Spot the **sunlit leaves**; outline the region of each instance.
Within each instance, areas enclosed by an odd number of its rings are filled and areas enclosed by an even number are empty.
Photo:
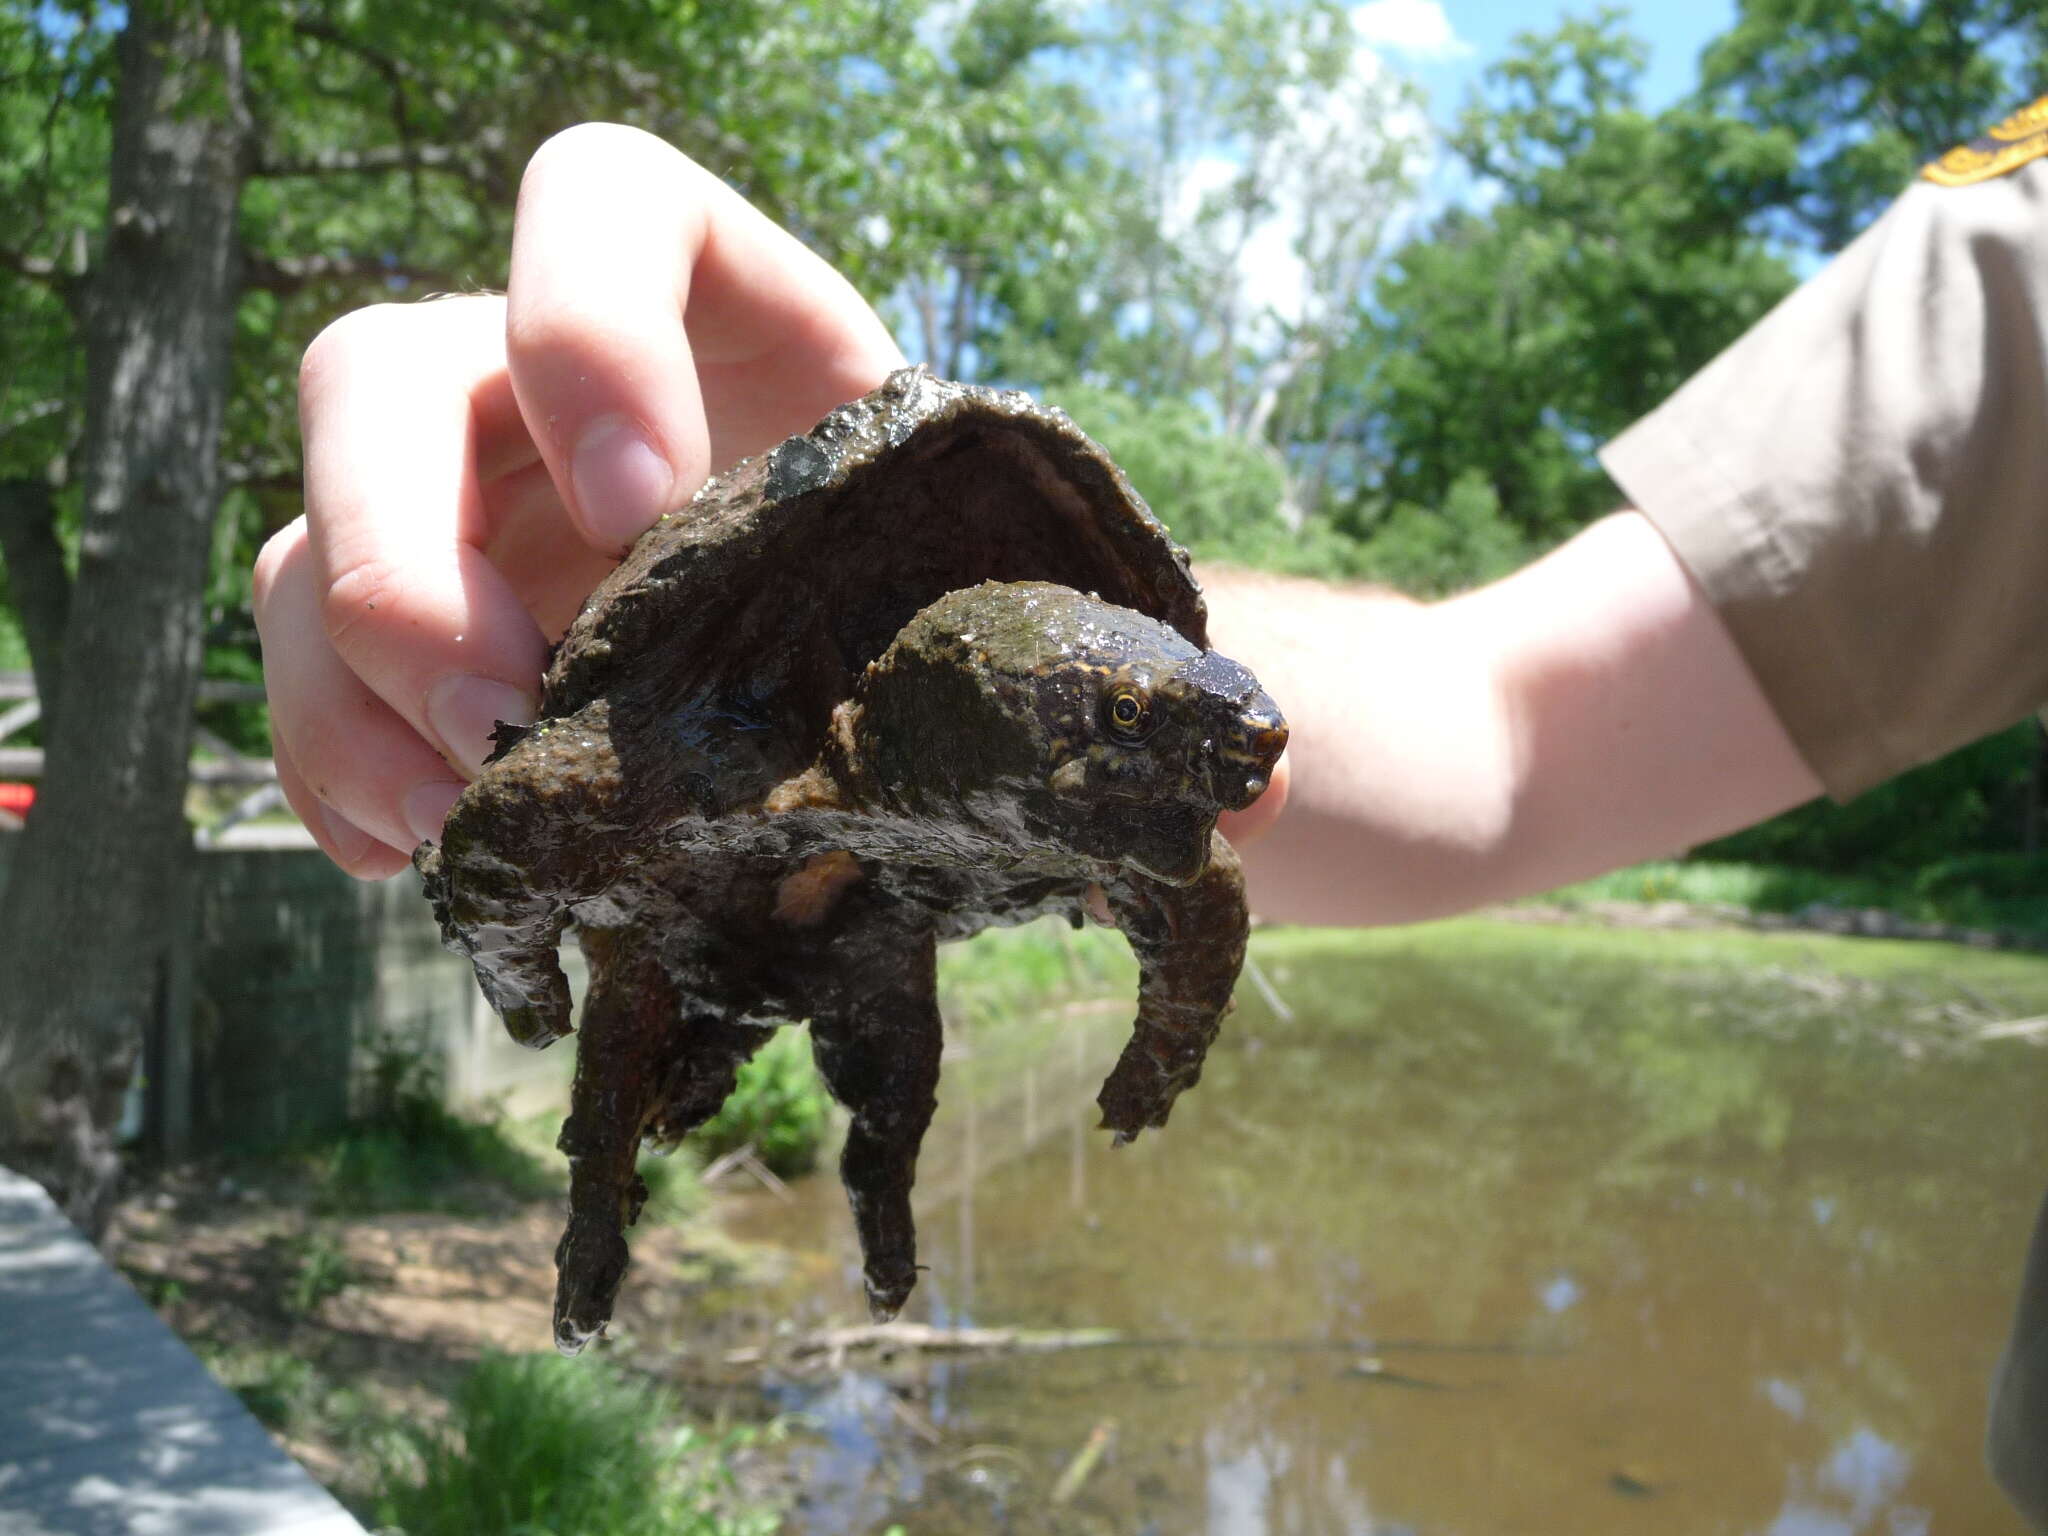
[[[1715,99],[1750,121],[1788,131],[1800,148],[1785,207],[1792,226],[1831,251],[1847,242],[1895,197],[1919,166],[1969,138],[2042,91],[2048,55],[2048,14],[2033,0],[1742,0],[1736,26],[1710,46],[1702,60],[1702,85]]]

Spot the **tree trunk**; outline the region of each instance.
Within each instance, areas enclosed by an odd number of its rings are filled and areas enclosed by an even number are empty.
[[[85,295],[86,390],[83,539],[61,654],[67,694],[47,743],[46,772],[0,904],[0,940],[10,957],[0,1023],[0,1158],[44,1182],[75,1221],[95,1234],[104,1224],[118,1171],[114,1132],[168,959],[169,908],[192,847],[183,809],[211,530],[220,495],[219,448],[238,292],[236,215],[249,146],[237,35],[180,0],[132,0],[121,39],[104,248]]]

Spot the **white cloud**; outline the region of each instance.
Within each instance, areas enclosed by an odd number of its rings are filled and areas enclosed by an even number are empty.
[[[1363,43],[1420,59],[1448,59],[1471,53],[1471,45],[1458,37],[1439,0],[1368,0],[1351,11],[1354,30]]]

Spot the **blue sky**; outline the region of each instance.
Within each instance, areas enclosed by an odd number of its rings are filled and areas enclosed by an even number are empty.
[[[1376,19],[1381,44],[1391,59],[1418,77],[1430,92],[1432,116],[1441,124],[1456,112],[1486,65],[1503,56],[1517,32],[1553,29],[1567,14],[1590,15],[1594,4],[1532,3],[1528,0],[1381,0],[1356,8]],[[1646,106],[1654,110],[1669,104],[1693,85],[1699,52],[1709,40],[1727,30],[1735,22],[1735,0],[1660,0],[1630,6],[1630,27],[1650,43],[1651,57],[1644,84]]]

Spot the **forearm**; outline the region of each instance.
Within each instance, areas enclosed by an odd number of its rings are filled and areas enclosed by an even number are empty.
[[[1542,561],[1493,586],[1447,602],[1421,605],[1391,594],[1226,570],[1204,571],[1218,644],[1250,665],[1288,714],[1292,734],[1288,802],[1270,829],[1243,851],[1255,909],[1274,920],[1374,924],[1421,920],[1540,890],[1642,858],[1672,854],[1811,797],[1820,786],[1790,744],[1713,612],[1658,536],[1641,517],[1627,513],[1597,525]]]

